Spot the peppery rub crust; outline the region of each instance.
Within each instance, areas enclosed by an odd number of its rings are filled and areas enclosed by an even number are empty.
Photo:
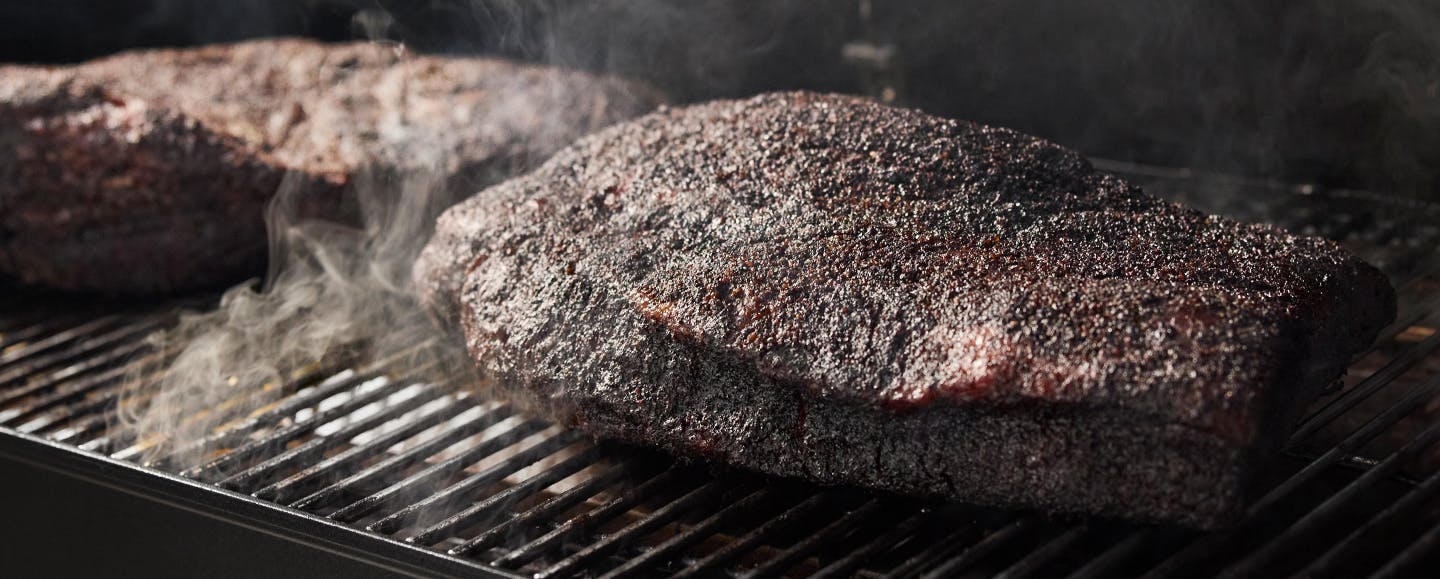
[[[505,395],[594,434],[781,475],[980,503],[1211,527],[1225,524],[1242,509],[1252,473],[1273,451],[1301,407],[1333,381],[1394,314],[1395,296],[1384,276],[1328,240],[1291,235],[1273,226],[1236,223],[1159,200],[1094,168],[1074,152],[1018,132],[943,119],[849,97],[787,93],[661,111],[581,140],[529,175],[505,183],[444,213],[415,272],[427,302],[441,317],[458,315],[472,355]]]
[[[297,216],[336,218],[353,212],[355,188],[368,179],[384,181],[413,170],[441,172],[456,199],[542,162],[550,154],[591,130],[649,111],[660,101],[653,90],[616,79],[492,59],[414,56],[377,44],[333,44],[279,38],[197,48],[135,51],[70,67],[0,66],[0,273],[57,288],[117,294],[167,293],[229,284],[263,271],[266,243],[264,208],[283,183],[297,192]]]

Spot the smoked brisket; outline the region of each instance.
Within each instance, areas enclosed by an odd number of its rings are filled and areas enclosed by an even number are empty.
[[[592,434],[778,475],[984,504],[1212,527],[1234,520],[1250,493],[1255,473],[1273,454],[1301,408],[1334,381],[1394,315],[1395,294],[1384,276],[1331,241],[1211,216],[1155,198],[1118,178],[1098,172],[1076,152],[1015,131],[950,120],[848,97],[790,92],[660,111],[582,139],[527,176],[508,181],[445,212],[415,272],[426,301],[439,317],[459,320],[469,351],[500,394]]]
[[[346,214],[357,185],[368,180],[387,187],[411,170],[440,173],[457,199],[535,165],[579,136],[605,125],[649,111],[659,102],[654,91],[615,79],[485,58],[452,58],[406,55],[398,47],[374,44],[327,44],[281,39],[191,49],[137,51],[69,67],[0,66],[0,272],[39,285],[122,294],[149,294],[228,284],[262,272],[266,251],[265,206],[284,182],[299,206],[291,217],[336,217]]]

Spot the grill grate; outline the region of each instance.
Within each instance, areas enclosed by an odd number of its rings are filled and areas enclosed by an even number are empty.
[[[177,319],[175,306],[77,305],[55,297],[22,293],[0,312],[0,442],[33,444],[39,454],[71,453],[74,460],[124,466],[139,480],[200,483],[190,491],[241,502],[295,529],[336,529],[337,541],[374,541],[376,550],[406,561],[405,573],[550,577],[572,576],[921,577],[1133,577],[1408,576],[1440,559],[1440,419],[1440,310],[1440,286],[1433,249],[1440,240],[1440,210],[1356,192],[1322,191],[1101,162],[1103,168],[1204,209],[1338,239],[1389,273],[1401,294],[1400,318],[1353,366],[1344,389],[1317,404],[1289,443],[1266,493],[1237,528],[1209,533],[934,504],[843,489],[827,489],[671,461],[647,452],[590,441],[454,387],[400,374],[385,360],[349,366],[333,362],[308,368],[283,385],[284,398],[194,444],[218,444],[228,449],[198,465],[143,464],[144,451],[153,441],[129,440],[113,429],[110,417],[128,375],[156,376],[174,351],[156,351],[141,338]]]

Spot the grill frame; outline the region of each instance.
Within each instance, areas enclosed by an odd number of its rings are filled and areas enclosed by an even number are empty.
[[[196,514],[259,532],[317,550],[361,562],[395,574],[419,577],[475,576],[490,579],[519,579],[527,576],[489,568],[477,567],[471,562],[393,540],[342,524],[226,489],[110,457],[0,426],[0,457],[31,467],[69,476],[100,488],[110,489],[154,502],[161,506]]]
[[[256,478],[256,464],[276,460],[284,464],[317,461],[332,455],[323,448],[290,447],[289,442],[298,441],[309,431],[324,425],[295,422],[277,429],[279,444],[252,439],[216,460],[185,473],[188,477],[149,468],[96,451],[106,447],[93,442],[78,447],[23,431],[47,429],[50,425],[35,422],[43,419],[47,409],[79,403],[92,410],[105,403],[104,398],[85,402],[86,397],[110,383],[110,364],[126,354],[102,358],[50,350],[43,337],[21,358],[28,358],[42,370],[17,371],[6,366],[15,356],[0,348],[0,380],[48,372],[50,378],[12,390],[0,389],[0,455],[27,465],[68,475],[105,488],[110,488],[188,512],[196,513],[400,574],[423,576],[463,575],[489,577],[521,577],[559,575],[583,569],[605,572],[638,572],[656,569],[647,565],[707,539],[694,529],[720,529],[728,518],[741,517],[739,509],[714,508],[703,512],[706,516],[693,519],[689,530],[679,530],[647,551],[606,568],[588,568],[584,563],[607,560],[607,552],[617,550],[630,540],[685,519],[691,507],[712,502],[739,488],[737,504],[772,503],[776,517],[751,526],[746,533],[730,538],[732,547],[719,547],[693,563],[688,573],[696,576],[695,567],[724,568],[777,537],[818,520],[811,535],[773,553],[757,575],[780,573],[808,559],[818,550],[847,546],[849,551],[822,558],[805,572],[821,576],[851,573],[865,565],[867,556],[887,553],[897,545],[906,546],[916,533],[934,529],[954,512],[944,507],[927,507],[916,502],[884,497],[856,496],[845,491],[823,490],[800,495],[799,499],[788,503],[776,497],[793,497],[797,487],[769,486],[748,475],[731,473],[678,486],[663,484],[651,486],[673,493],[660,505],[563,557],[544,560],[544,555],[566,539],[572,529],[598,533],[608,518],[561,527],[537,539],[542,550],[492,558],[492,562],[521,567],[533,558],[544,563],[535,576],[512,571],[466,556],[499,544],[494,534],[476,536],[457,546],[429,548],[386,535],[411,527],[424,543],[468,526],[465,520],[445,528],[445,521],[432,521],[418,527],[410,523],[417,511],[386,510],[386,518],[367,520],[366,515],[389,500],[367,502],[346,500],[350,525],[233,490],[242,487],[264,495],[261,489],[244,484]],[[996,553],[1020,551],[1001,568],[991,570],[998,576],[1015,577],[1046,573],[1063,562],[1067,553],[1083,546],[1092,554],[1077,565],[1065,569],[1073,577],[1103,577],[1128,568],[1149,549],[1164,555],[1144,569],[1145,577],[1185,575],[1195,562],[1202,562],[1247,535],[1239,531],[1196,538],[1196,532],[1129,526],[1104,521],[1048,520],[1038,515],[956,507],[967,524],[949,530],[889,568],[891,577],[924,572],[927,577],[962,571]],[[1340,450],[1313,456],[1292,450],[1289,460],[1310,463],[1289,474],[1290,480],[1303,479],[1301,483],[1281,486],[1251,510],[1264,511],[1283,503],[1290,491],[1336,473],[1349,477],[1340,488],[1365,490],[1356,481],[1370,477],[1380,484],[1395,484],[1389,476],[1374,475],[1396,466],[1397,462],[1357,462],[1351,455],[1361,444],[1342,444]],[[104,307],[66,313],[82,330],[60,329],[61,345],[72,339],[80,348],[112,346],[169,320],[168,306],[161,308],[159,316],[147,316],[144,308]],[[1223,178],[1220,185],[1241,191],[1230,199],[1242,204],[1256,201],[1245,196],[1245,191],[1268,196],[1266,210],[1285,211],[1318,194],[1361,203],[1407,203],[1365,192],[1347,191],[1318,192],[1308,187]],[[1411,344],[1368,377],[1336,399],[1363,402],[1366,396],[1389,386],[1427,360],[1440,356],[1440,330]],[[1223,569],[1230,577],[1259,574],[1283,552],[1277,545],[1294,541],[1289,526],[1326,530],[1307,521],[1325,522],[1337,512],[1322,507],[1307,511],[1273,536],[1262,532],[1258,536],[1267,545]],[[473,472],[454,467],[468,465],[468,459],[448,464],[442,461],[430,464],[437,474],[433,480],[423,476],[405,485],[433,486],[425,496],[448,492],[461,496],[493,486],[508,469]],[[1419,533],[1378,571],[1397,577],[1419,561],[1435,554],[1440,537],[1440,522]],[[1148,187],[1199,183],[1196,176],[1181,171],[1097,161],[1099,167],[1119,174]],[[1440,325],[1440,288],[1432,288],[1422,311],[1402,311],[1397,322],[1380,341],[1384,343],[1413,325],[1426,321],[1431,329]],[[591,511],[608,508],[620,515],[629,514],[634,506],[650,501],[646,485],[640,484],[606,500],[619,502],[617,507],[605,507],[603,501],[592,506]],[[1437,257],[1433,252],[1397,266],[1409,280],[1435,278]],[[1421,496],[1413,502],[1433,505],[1440,492],[1440,472],[1408,487],[1406,497]],[[372,391],[363,399],[351,398],[325,412],[344,416],[378,399],[389,399]],[[43,395],[46,407],[34,406],[17,414],[4,406],[26,396]],[[1428,376],[1427,393],[1413,395],[1412,401],[1423,402],[1440,392],[1440,371]],[[546,429],[538,423],[520,428],[503,446],[531,438]],[[85,437],[106,425],[92,421],[70,428],[74,434],[65,440]],[[391,496],[403,498],[406,505],[413,501],[399,485],[423,472],[381,485],[380,489],[395,488]],[[683,479],[691,475],[662,466],[655,476]],[[226,470],[232,462],[247,466],[248,470],[226,471],[223,477],[207,477],[208,473]],[[1440,208],[1417,203],[1413,209],[1440,216]],[[1424,436],[1433,441],[1440,438],[1440,425],[1432,425]],[[283,495],[289,505],[305,503],[306,495]],[[1317,414],[1341,416],[1344,412],[1330,412],[1328,408],[1344,408],[1344,401],[1322,409]],[[502,501],[481,508],[482,516],[494,508],[506,509],[510,506]],[[1375,422],[1374,435],[1383,433],[1394,425]],[[335,377],[320,371],[314,383],[322,383]],[[410,380],[398,382],[403,389],[424,386]],[[519,520],[519,525],[553,518],[548,515],[531,520]],[[363,375],[354,375],[344,379],[364,384]],[[1211,206],[1204,209],[1225,214],[1224,206]],[[464,515],[465,510],[444,513],[452,518]],[[295,404],[288,411],[308,408],[308,404]],[[1393,514],[1403,514],[1404,509],[1392,504]],[[1328,563],[1337,563],[1335,554],[1343,550],[1330,553]],[[475,451],[471,459],[493,454]],[[1301,434],[1316,429],[1301,424]],[[571,441],[564,441],[557,449],[569,448]],[[1328,564],[1325,557],[1309,565]],[[630,469],[643,471],[648,467],[631,465]],[[1396,420],[1408,413],[1394,411]],[[7,334],[0,347],[13,340]],[[1440,233],[1431,233],[1431,240],[1440,239]],[[269,481],[267,488],[272,487],[282,481]],[[876,531],[871,536],[859,536],[866,531]],[[247,440],[245,436],[236,436],[237,443]],[[92,312],[102,316],[85,320]],[[494,424],[511,419],[500,416]],[[40,301],[48,298],[21,296]],[[207,303],[203,299],[185,305]],[[825,512],[839,513],[827,519]],[[480,544],[484,549],[466,549]],[[1324,468],[1312,466],[1325,461]],[[318,407],[313,415],[324,414]],[[1367,384],[1376,388],[1367,393]],[[431,395],[421,391],[416,397]],[[1376,243],[1391,243],[1385,238]],[[549,543],[543,541],[554,534]]]

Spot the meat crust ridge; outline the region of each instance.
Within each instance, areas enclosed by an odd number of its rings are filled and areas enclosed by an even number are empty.
[[[951,499],[1207,527],[1222,525],[1242,509],[1256,471],[1273,453],[1303,405],[1338,378],[1348,362],[1394,316],[1395,295],[1383,275],[1328,240],[1295,236],[1271,226],[1239,223],[1164,202],[1093,168],[1074,151],[1012,131],[939,118],[849,97],[783,93],[661,111],[582,139],[539,169],[447,211],[415,271],[426,301],[443,318],[458,319],[471,354],[507,396],[599,436],[661,447],[681,456],[708,457],[768,473]]]
[[[423,56],[369,43],[327,44],[291,39],[269,39],[196,48],[136,51],[66,67],[0,66],[0,271],[30,283],[69,290],[134,295],[170,293],[223,286],[264,271],[266,205],[283,184],[295,196],[296,218],[352,219],[357,195],[367,183],[397,184],[409,173],[437,174],[453,201],[536,165],[584,133],[653,109],[661,97],[653,89],[620,79],[487,58]]]

